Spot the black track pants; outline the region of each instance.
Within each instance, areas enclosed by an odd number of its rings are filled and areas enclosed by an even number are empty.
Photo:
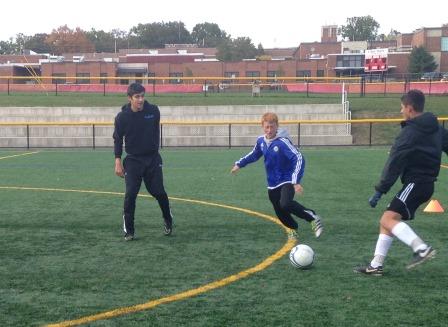
[[[314,219],[306,210],[313,212],[314,211],[303,206],[294,199],[295,190],[293,184],[287,183],[277,188],[268,190],[269,198],[274,208],[276,215],[285,226],[292,229],[298,229],[298,224],[291,215],[292,213],[296,216],[309,222]]]

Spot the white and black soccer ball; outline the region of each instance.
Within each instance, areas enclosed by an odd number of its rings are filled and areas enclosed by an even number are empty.
[[[310,246],[304,244],[300,244],[293,247],[290,252],[289,257],[291,263],[294,267],[302,269],[307,269],[311,267],[314,261],[315,254],[313,250]]]

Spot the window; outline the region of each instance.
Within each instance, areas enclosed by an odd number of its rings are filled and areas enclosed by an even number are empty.
[[[448,37],[441,37],[441,51],[445,51],[444,52],[448,51]]]
[[[271,79],[268,79],[267,82],[277,82],[277,71],[267,71],[267,77]]]
[[[142,78],[143,74],[141,73],[136,73],[135,76],[136,79],[135,82],[136,83],[142,84],[143,82]]]
[[[260,76],[260,72],[258,71],[246,71],[246,77],[253,78],[259,78]]]
[[[107,81],[108,74],[106,73],[100,73],[100,83],[103,84],[107,84],[108,80]]]
[[[52,83],[55,84],[65,84],[66,82],[66,78],[65,80],[66,74],[64,73],[53,73],[52,76]]]
[[[155,77],[155,73],[153,72],[148,72],[147,76],[150,77]],[[148,79],[147,83],[150,84],[151,84],[155,83],[155,79]]]
[[[90,73],[77,73],[76,76],[76,84],[89,84],[90,82]]]
[[[235,79],[239,77],[239,72],[226,72],[225,71],[224,76],[226,79],[226,80],[222,82],[226,83],[235,83],[238,81]]]
[[[183,83],[183,80],[179,78],[177,79],[170,79],[169,83],[172,84],[179,84]],[[171,73],[170,72],[169,77],[183,77],[183,73]]]
[[[363,68],[364,66],[364,56],[362,55],[338,55],[336,61],[336,67],[345,68]]]
[[[309,70],[300,70],[296,71],[296,77],[302,77],[300,78],[309,77],[311,76],[311,71]],[[303,79],[299,79],[296,81],[303,81]]]
[[[317,70],[316,75],[318,77],[324,77],[325,75],[324,74],[324,70]]]

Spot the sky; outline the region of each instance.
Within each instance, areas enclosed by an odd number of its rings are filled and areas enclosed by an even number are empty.
[[[347,0],[341,1],[313,0],[309,1],[291,0],[272,1],[268,0],[206,0],[163,0],[159,1],[149,0],[136,1],[114,0],[68,0],[60,1],[48,0],[44,1],[28,0],[15,1],[6,0],[1,2],[0,41],[6,41],[20,33],[31,36],[38,33],[51,33],[53,29],[66,25],[72,29],[79,27],[87,32],[91,29],[109,31],[116,29],[127,31],[136,25],[159,22],[182,21],[190,32],[196,24],[207,22],[216,24],[233,38],[240,37],[249,37],[256,47],[260,42],[264,48],[279,48],[296,47],[303,42],[320,41],[321,29],[322,25],[346,25],[348,17],[372,16],[380,25],[379,34],[388,34],[391,29],[404,33],[410,33],[421,27],[438,27],[448,23],[448,0],[430,0],[428,4],[397,0],[377,0],[373,1]]]

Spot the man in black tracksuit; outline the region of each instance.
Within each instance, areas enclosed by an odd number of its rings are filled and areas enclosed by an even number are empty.
[[[401,97],[401,112],[405,120],[401,124],[402,128],[391,149],[389,157],[385,165],[380,181],[375,187],[376,192],[369,200],[370,206],[375,207],[381,196],[389,191],[400,176],[403,187],[392,200],[380,220],[380,232],[373,258],[369,265],[355,268],[355,272],[371,275],[379,276],[383,275],[383,264],[393,240],[394,236],[413,249],[414,255],[407,268],[411,269],[436,255],[436,251],[419,237],[405,221],[412,220],[418,207],[430,199],[434,191],[434,185],[440,170],[442,150],[448,154],[448,132],[440,126],[435,116],[431,112],[424,113],[425,96],[420,90],[412,90]]]
[[[125,178],[126,189],[123,214],[123,227],[126,241],[134,240],[134,216],[137,196],[142,180],[148,191],[158,202],[164,218],[164,232],[168,237],[172,232],[173,222],[168,197],[163,184],[162,161],[159,151],[160,125],[160,112],[157,106],[150,104],[144,100],[145,88],[140,84],[134,83],[129,85],[127,92],[129,103],[123,106],[115,118],[115,127],[113,135],[114,141],[115,165],[115,175]],[[126,158],[121,162],[123,147],[123,138],[125,143]]]

